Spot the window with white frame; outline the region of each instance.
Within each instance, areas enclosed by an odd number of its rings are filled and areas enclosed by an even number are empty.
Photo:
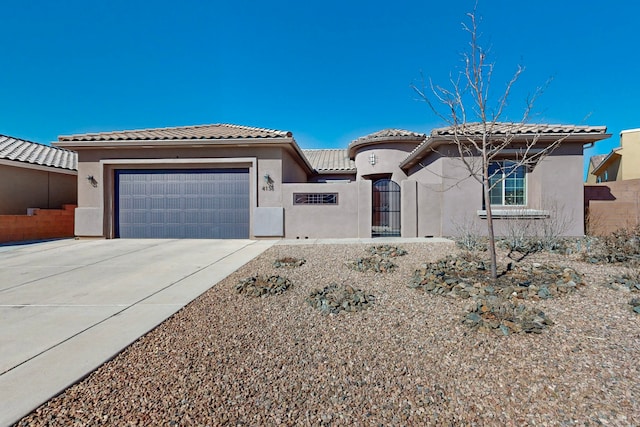
[[[526,205],[526,195],[527,191],[526,184],[526,166],[518,166],[515,162],[506,160],[504,161],[491,162],[489,165],[489,181],[491,186],[490,195],[490,201],[491,205],[501,205],[522,206]]]

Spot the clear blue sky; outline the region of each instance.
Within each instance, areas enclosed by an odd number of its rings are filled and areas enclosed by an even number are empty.
[[[424,132],[442,124],[409,88],[419,80],[421,72],[441,83],[460,66],[460,53],[464,51],[469,37],[460,28],[474,1],[370,1],[329,0],[211,1],[62,0],[4,1],[2,5],[2,37],[0,43],[0,133],[48,144],[60,135],[86,132],[215,123],[231,123],[292,131],[302,148],[341,148],[357,137],[389,126]],[[527,67],[511,99],[512,118],[521,111],[526,95],[552,75],[555,79],[537,105],[538,122],[586,124],[607,126],[613,137],[586,154],[605,153],[618,146],[620,130],[640,127],[640,66],[640,33],[637,28],[640,3],[628,0],[590,1],[532,1],[480,0],[479,11],[484,46],[490,46],[497,70],[494,85],[499,90],[518,63]]]

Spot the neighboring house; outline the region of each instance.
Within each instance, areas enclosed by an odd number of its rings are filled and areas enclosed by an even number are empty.
[[[225,124],[83,134],[59,137],[55,145],[78,152],[78,207],[76,211],[76,234],[83,237],[126,238],[335,238],[385,236],[444,236],[457,234],[457,224],[468,223],[481,229],[485,216],[481,185],[463,169],[452,145],[450,128],[435,129],[430,135],[395,129],[384,130],[356,139],[344,150],[301,150],[290,132]],[[583,212],[583,146],[609,137],[605,127],[530,125],[519,128],[513,148],[505,151],[505,157],[491,166],[497,170],[508,168],[510,159],[518,153],[518,144],[536,137],[542,146],[560,137],[565,138],[561,146],[532,170],[518,169],[516,174],[492,191],[491,200],[498,223],[515,215],[532,221],[556,215],[545,203],[550,200],[561,203],[569,223],[565,235],[582,235],[584,231]]]
[[[640,224],[640,129],[632,129],[620,132],[621,146],[614,149],[608,154],[591,156],[585,189],[585,213],[587,217],[589,234],[605,235],[622,228],[631,228]]]
[[[16,138],[0,135],[0,215],[19,215],[26,214],[28,208],[59,209],[66,204],[76,205],[77,197],[77,153],[61,148],[53,147]]]
[[[620,134],[621,146],[612,150],[608,155],[598,155],[591,158],[587,179],[587,183],[596,183],[640,179],[640,129],[624,130]]]
[[[589,184],[596,183],[597,177],[592,173],[595,169],[607,156],[607,154],[603,154],[599,155],[595,155],[590,157],[589,162],[587,174],[587,178],[586,183]]]

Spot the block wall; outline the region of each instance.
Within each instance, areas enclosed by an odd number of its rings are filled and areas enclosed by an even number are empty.
[[[587,230],[588,234],[597,235],[609,234],[617,229],[634,227],[640,223],[640,179],[628,180],[585,185],[585,210]]]
[[[30,209],[27,215],[0,215],[0,243],[4,243],[57,238],[74,237],[74,211],[77,205],[63,205],[63,209]]]

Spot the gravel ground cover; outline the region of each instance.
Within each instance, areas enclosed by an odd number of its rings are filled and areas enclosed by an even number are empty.
[[[573,268],[583,276],[586,285],[563,297],[524,302],[542,310],[554,324],[540,333],[502,336],[475,331],[463,323],[468,300],[429,294],[407,287],[414,272],[421,265],[458,251],[453,244],[400,244],[409,254],[393,259],[398,269],[383,273],[353,271],[344,263],[367,255],[368,245],[317,245],[275,246],[237,271],[84,379],[21,420],[18,425],[514,425],[640,425],[640,316],[629,307],[630,291],[609,288],[610,276],[633,273],[625,266],[592,264],[559,255],[534,254],[521,262],[551,262]],[[367,310],[327,315],[306,302],[311,293],[332,283],[348,285],[375,296],[375,303]],[[293,283],[286,293],[259,298],[235,292],[240,280],[256,275],[284,275]],[[284,256],[307,260],[302,266],[285,270],[274,268],[273,261]]]

